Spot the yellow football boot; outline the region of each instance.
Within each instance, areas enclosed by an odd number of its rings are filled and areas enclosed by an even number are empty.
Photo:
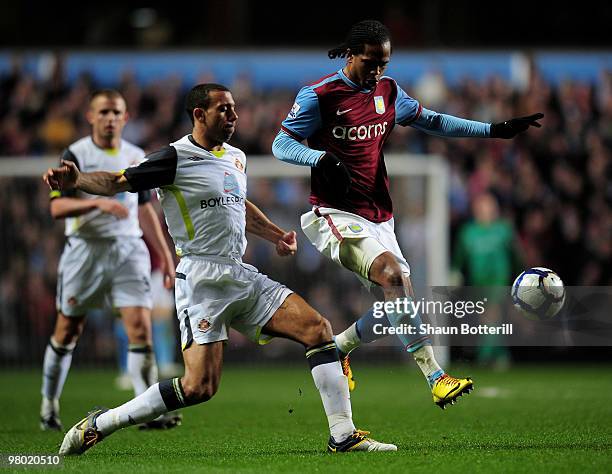
[[[347,378],[349,390],[351,393],[355,389],[356,383],[353,377],[352,370],[350,364],[350,358],[348,354],[341,359],[341,364],[343,373]]]
[[[458,398],[462,396],[465,393],[469,393],[473,390],[474,386],[472,379],[468,377],[463,379],[457,378],[444,374],[435,381],[432,390],[433,400],[436,405],[443,409],[449,404],[454,405]]]

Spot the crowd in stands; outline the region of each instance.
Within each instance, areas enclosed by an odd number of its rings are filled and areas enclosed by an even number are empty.
[[[396,127],[387,143],[386,152],[431,153],[443,155],[450,165],[451,242],[461,224],[470,219],[470,202],[481,193],[491,191],[499,202],[502,216],[514,224],[525,266],[545,266],[557,270],[567,285],[612,285],[612,72],[603,72],[597,83],[565,82],[553,86],[534,70],[526,87],[519,90],[496,76],[481,84],[468,78],[450,87],[438,73],[429,73],[414,83],[400,85],[428,109],[477,120],[492,122],[543,111],[542,129],[532,129],[513,140],[449,139],[430,136],[409,127]],[[86,73],[73,83],[65,81],[61,64],[43,81],[23,72],[18,66],[0,78],[0,156],[18,156],[28,159],[56,154],[79,137],[90,133],[84,116],[90,91],[102,85],[118,88],[127,100],[130,118],[123,137],[150,152],[189,132],[191,125],[183,108],[183,96],[191,85],[171,76],[142,85],[127,72],[114,84],[98,84]],[[34,179],[0,178],[0,310],[0,348],[10,356],[12,347],[20,343],[7,335],[13,334],[25,339],[35,333],[46,339],[52,326],[57,262],[62,246],[63,225],[53,222],[48,212],[48,191]],[[323,268],[336,284],[344,284],[357,295],[361,290],[353,277],[319,258],[303,237],[297,263],[273,257],[273,247],[253,239],[246,258],[313,300],[320,310],[343,326],[364,308],[339,307],[319,275]],[[230,86],[237,104],[238,126],[232,144],[243,149],[248,156],[269,155],[272,142],[298,90],[254,90],[247,76],[240,76]],[[299,227],[298,215],[307,208],[308,181],[260,179],[250,182],[250,198],[288,229]],[[408,259],[418,270],[426,239],[422,234],[424,207],[422,196],[401,185],[401,195],[394,198],[400,238]],[[203,83],[215,77],[202,77]]]

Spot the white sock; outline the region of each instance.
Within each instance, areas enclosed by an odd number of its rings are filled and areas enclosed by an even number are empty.
[[[53,415],[59,415],[59,400],[55,399],[51,400],[43,396],[41,405],[40,414],[41,418],[46,419]]]
[[[67,375],[71,366],[72,354],[75,347],[76,343],[65,345],[59,344],[51,337],[45,352],[43,364],[43,378],[41,392],[43,398],[43,402],[41,406],[41,416],[47,417],[51,414],[46,411],[58,409],[56,415],[59,411],[59,401]]]
[[[425,345],[412,353],[415,361],[431,385],[432,385],[434,380],[445,373],[444,372],[437,362],[431,345]]]
[[[120,406],[110,410],[100,415],[96,420],[96,428],[104,435],[108,435],[119,429],[123,428],[130,425],[134,425],[150,421],[169,411],[165,404],[159,389],[159,384],[157,383],[148,388],[146,391],[133,399]]]
[[[158,382],[158,372],[154,354],[149,345],[136,347],[131,345],[128,351],[127,358],[127,370],[132,382],[135,394],[137,396],[145,392],[148,387]]]
[[[338,350],[345,354],[349,354],[353,350],[361,345],[361,341],[358,335],[356,328],[356,323],[354,323],[344,331],[338,335],[334,336],[334,341]]]
[[[316,365],[311,371],[316,386],[319,391],[328,420],[331,436],[338,442],[345,440],[355,429],[352,419],[352,412],[347,379],[344,375],[339,361]]]

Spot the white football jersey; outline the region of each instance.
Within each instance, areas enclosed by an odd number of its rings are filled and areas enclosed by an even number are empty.
[[[178,255],[222,256],[240,259],[243,255],[247,244],[245,233],[247,180],[245,172],[246,166],[246,156],[240,149],[223,143],[223,150],[219,152],[208,151],[196,143],[191,136],[187,135],[169,146],[148,156],[140,166],[126,170],[125,175],[134,191],[156,187],[170,234],[174,241]]]
[[[142,233],[138,219],[138,213],[139,195],[127,192],[118,194],[112,197],[103,197],[86,193],[82,191],[71,192],[51,193],[52,197],[68,196],[84,199],[114,199],[118,201],[128,209],[130,215],[124,219],[119,218],[96,209],[77,217],[69,217],[65,219],[65,235],[86,238],[116,238],[121,236],[140,237]],[[90,135],[71,144],[61,158],[76,163],[80,171],[85,172],[105,171],[118,172],[141,163],[144,159],[145,154],[142,149],[122,139],[119,150],[106,150],[98,147],[93,141]]]

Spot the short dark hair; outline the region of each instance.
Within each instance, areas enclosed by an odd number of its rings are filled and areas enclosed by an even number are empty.
[[[202,84],[199,84],[193,87],[186,96],[185,105],[185,110],[193,125],[194,123],[193,112],[195,108],[207,109],[210,104],[210,100],[209,93],[212,91],[222,91],[231,92],[228,88],[222,85],[213,83],[206,83]]]
[[[121,99],[126,101],[122,94],[118,90],[107,88],[102,89],[96,89],[90,93],[89,98],[89,105],[99,96],[103,96],[109,99]]]
[[[365,50],[365,45],[379,45],[391,40],[389,31],[385,25],[376,20],[364,20],[353,24],[344,42],[338,46],[328,51],[328,58],[333,59],[338,57],[343,58],[347,56],[347,50],[350,50],[351,54],[362,54]]]

